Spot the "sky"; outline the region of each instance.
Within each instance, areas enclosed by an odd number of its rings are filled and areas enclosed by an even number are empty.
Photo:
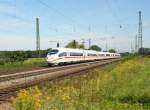
[[[140,9],[142,12],[142,16],[143,38],[143,47],[147,47],[150,48],[150,16],[149,12],[150,8],[149,6],[150,2],[149,0],[0,0],[0,50],[36,50],[36,41],[35,20],[38,16],[40,25],[40,31],[41,49],[55,48],[58,41],[60,43],[60,47],[64,47],[67,43],[73,40],[77,40],[81,44],[84,38],[86,47],[88,49],[88,39],[91,39],[91,44],[93,45],[95,44],[99,46],[104,50],[114,48],[120,52],[131,51],[131,47],[135,48],[135,37],[138,33],[138,13]]]

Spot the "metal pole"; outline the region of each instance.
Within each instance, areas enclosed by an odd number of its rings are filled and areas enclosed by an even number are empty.
[[[88,29],[90,34],[91,32],[91,25],[90,24]]]
[[[132,40],[131,41],[131,53],[133,53],[133,49]]]
[[[89,39],[89,49],[91,46],[91,39]]]
[[[40,40],[39,27],[39,18],[36,18],[36,50],[38,53],[38,58],[40,55]]]
[[[139,21],[138,34],[138,49],[140,49],[141,48],[142,50],[142,20],[141,15],[141,11],[139,11]]]
[[[108,46],[106,41],[106,51],[108,51]]]
[[[58,49],[60,45],[58,41],[57,43],[57,47]]]
[[[138,44],[138,40],[137,42],[138,38],[137,40],[137,34],[135,37],[135,52],[137,52]]]

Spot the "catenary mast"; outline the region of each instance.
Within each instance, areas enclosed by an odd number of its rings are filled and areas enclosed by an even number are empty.
[[[143,47],[142,40],[142,22],[141,11],[139,11],[139,21],[138,34],[138,50]]]

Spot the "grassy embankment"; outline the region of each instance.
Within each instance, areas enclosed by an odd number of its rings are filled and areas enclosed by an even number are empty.
[[[43,58],[32,58],[28,59],[24,61],[20,62],[6,63],[4,65],[0,65],[0,74],[3,73],[1,74],[7,73],[5,74],[10,73],[17,72],[26,70],[30,70],[36,68],[42,67],[47,65],[46,62],[47,61]]]
[[[77,76],[58,81],[54,81],[50,83],[44,87],[35,87],[28,90],[23,90],[18,93],[18,97],[13,100],[13,104],[16,110],[39,110],[37,109],[44,110],[150,110],[150,58],[137,57],[132,59],[128,60],[116,65],[110,65],[100,70],[96,70],[85,75]]]

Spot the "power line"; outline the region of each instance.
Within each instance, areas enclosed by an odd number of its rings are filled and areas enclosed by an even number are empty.
[[[35,21],[27,19],[26,19],[22,17],[18,16],[17,15],[16,11],[15,13],[11,14],[13,13],[9,14],[11,13],[1,13],[1,15],[13,18],[17,20],[22,21],[28,23],[32,24],[30,23]],[[16,8],[17,7],[16,2],[16,0],[13,0],[11,3],[11,7],[12,6]],[[8,2],[9,3],[10,5],[10,2]],[[13,2],[13,3],[12,4],[12,2]]]
[[[40,4],[46,7],[55,12],[66,19],[72,23],[77,24],[77,22],[73,19],[67,16],[63,13],[57,9],[44,2],[41,0],[37,0]],[[72,31],[73,29],[73,33],[76,32],[76,28],[73,26],[75,25],[71,26],[73,27]],[[89,26],[88,30],[91,31],[91,27]],[[53,28],[53,30],[54,30],[54,29]]]
[[[48,42],[52,42],[56,43],[56,47],[59,48],[60,46],[60,42],[58,41],[50,41]]]
[[[37,0],[39,3],[48,8],[52,10],[58,14],[62,16],[73,23],[75,23],[75,21],[64,14],[57,9],[51,6],[44,2],[40,0]]]
[[[72,32],[75,33],[77,31],[75,25],[73,24],[77,24],[77,22],[71,18],[67,16],[63,13],[57,9],[44,2],[41,0],[37,0],[40,4],[46,7],[55,12],[64,18],[71,22],[72,28]],[[55,30],[56,33],[58,33],[58,29],[54,29],[50,28],[53,30]],[[64,32],[63,31],[63,33],[64,33]]]
[[[117,3],[117,0],[115,4],[111,5],[109,2],[109,0],[105,0],[106,3],[108,8],[109,8],[112,13],[112,14],[114,18],[117,22],[119,24],[119,28],[120,28],[124,27],[121,25],[122,21],[122,19],[121,21],[118,17],[117,11],[115,10],[119,10]],[[113,6],[114,5],[116,6]],[[114,9],[114,7],[115,7],[115,8]],[[113,12],[113,10],[114,10],[114,11]]]
[[[13,17],[18,20],[30,23],[31,22],[35,22],[32,20],[26,19],[22,17],[17,16],[17,13],[15,11],[15,15],[10,15]],[[13,5],[17,10],[17,0],[13,0]]]

